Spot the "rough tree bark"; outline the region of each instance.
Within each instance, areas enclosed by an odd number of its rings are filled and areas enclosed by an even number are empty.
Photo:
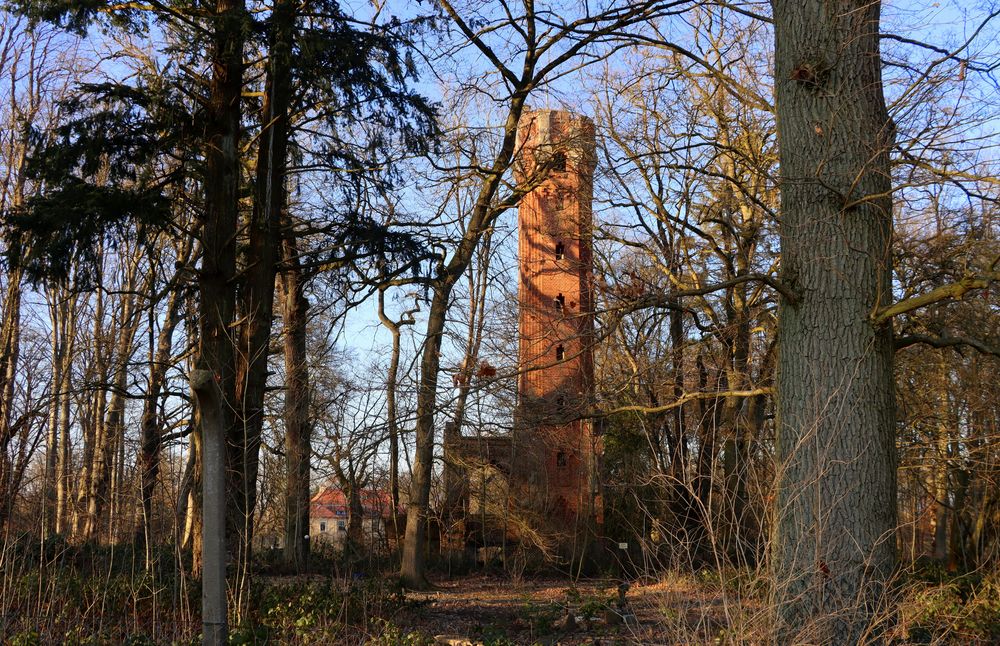
[[[890,301],[891,185],[888,155],[894,132],[883,95],[879,49],[880,3],[876,0],[773,0],[775,31],[775,78],[780,158],[782,280],[799,294],[798,302],[783,302],[779,326],[777,458],[778,462],[777,531],[773,557],[775,581],[775,636],[778,643],[818,642],[847,644],[879,640],[881,613],[888,611],[887,584],[895,564],[896,491],[894,429],[893,341],[891,327],[873,322],[872,311]]]
[[[214,375],[220,390],[222,402],[220,422],[227,439],[233,438],[235,401],[235,345],[232,331],[235,309],[236,249],[237,219],[239,210],[241,102],[244,68],[243,54],[245,39],[246,16],[244,0],[216,0],[210,49],[212,72],[205,118],[204,149],[205,162],[204,179],[205,198],[201,230],[201,267],[198,275],[199,305],[198,338],[199,342],[197,367]],[[227,458],[235,454],[238,458],[227,460],[226,468],[242,471],[241,442],[227,447]],[[229,529],[241,524],[233,519],[244,508],[240,500],[235,500],[226,508]],[[206,562],[206,572],[217,564]],[[199,496],[193,496],[193,502],[199,503]],[[204,422],[205,411],[199,411]]]
[[[46,533],[64,534],[68,528],[67,516],[68,498],[68,473],[70,461],[70,402],[69,393],[72,381],[71,367],[75,349],[75,339],[74,334],[77,310],[77,296],[65,281],[48,286],[47,293],[49,314],[52,325],[51,338],[52,372],[45,466],[45,488],[46,498],[44,526]]]
[[[94,435],[89,438],[92,445],[84,449],[90,461],[85,466],[85,476],[82,481],[78,538],[83,542],[90,542],[98,539],[108,509],[111,492],[112,468],[116,450],[124,440],[125,424],[124,420],[128,372],[135,345],[135,339],[141,317],[141,310],[137,305],[136,280],[142,255],[137,251],[133,257],[124,259],[128,264],[119,297],[115,306],[117,313],[111,326],[113,345],[109,340],[105,348],[107,364],[99,376],[111,382],[100,390],[111,390],[111,399],[106,405],[104,420],[95,419]],[[153,274],[150,273],[141,289],[143,293],[149,293],[153,286]],[[98,404],[103,408],[106,394],[100,391]],[[95,322],[95,327],[106,323],[98,318]]]
[[[390,498],[391,502],[394,534],[398,543],[399,533],[398,521],[400,504],[399,479],[400,435],[398,405],[398,374],[401,355],[401,331],[403,326],[415,324],[414,314],[419,310],[419,305],[405,311],[397,321],[392,320],[385,311],[385,286],[378,291],[378,315],[382,324],[389,330],[392,336],[392,347],[386,382],[386,412],[389,437],[390,481]]]
[[[0,323],[0,498],[0,531],[2,531],[11,512],[17,489],[17,480],[14,476],[15,466],[13,461],[8,455],[8,446],[18,432],[16,426],[12,424],[12,414],[14,403],[14,383],[16,379],[20,347],[21,293],[21,270],[15,269],[9,273],[7,289],[3,302],[2,319]]]
[[[284,356],[286,385],[284,407],[286,466],[285,513],[285,540],[284,557],[287,566],[296,572],[304,572],[308,567],[310,541],[307,537],[309,530],[310,470],[312,428],[309,415],[309,372],[307,360],[307,315],[309,304],[303,292],[304,280],[299,260],[297,242],[290,222],[286,222],[283,244],[282,311],[284,334]]]
[[[239,319],[241,323],[236,372],[236,421],[229,439],[228,471],[230,478],[230,530],[237,555],[237,567],[241,577],[248,571],[252,544],[254,513],[256,506],[260,443],[263,426],[268,354],[272,326],[276,271],[280,242],[279,232],[280,216],[286,204],[285,174],[289,135],[288,115],[291,89],[292,41],[296,4],[290,0],[278,0],[274,5],[270,19],[269,51],[261,120],[263,130],[259,138],[253,205],[247,229],[248,240],[244,254],[246,266],[238,298]]]
[[[390,481],[390,495],[394,521],[399,507],[399,435],[397,405],[398,372],[401,350],[401,325],[414,322],[410,320],[393,321],[385,312],[385,288],[380,288],[378,292],[378,315],[383,326],[390,331],[392,338],[392,347],[386,382],[386,412],[389,437]]]
[[[407,519],[400,574],[401,580],[405,586],[418,589],[427,588],[425,544],[433,458],[434,422],[440,362],[441,345],[452,290],[472,260],[480,239],[501,211],[491,204],[500,186],[501,178],[513,159],[517,128],[528,92],[523,90],[513,96],[505,125],[503,143],[496,157],[487,180],[482,187],[468,225],[458,246],[435,280],[427,325],[426,340],[423,348],[416,408],[416,444],[411,479],[411,488],[407,511]],[[526,69],[529,75],[531,68],[526,63]]]

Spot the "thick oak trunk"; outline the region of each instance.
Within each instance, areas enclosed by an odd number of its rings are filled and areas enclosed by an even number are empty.
[[[451,294],[455,285],[467,269],[483,236],[501,212],[492,205],[504,173],[511,165],[515,150],[517,127],[524,107],[526,92],[513,95],[504,130],[504,139],[485,182],[481,188],[471,217],[460,242],[448,262],[441,268],[434,286],[421,361],[420,378],[417,394],[415,435],[416,443],[407,511],[407,519],[400,574],[401,582],[409,588],[427,588],[425,544],[433,461],[434,429],[441,346]]]
[[[417,400],[416,445],[412,469],[410,493],[407,508],[407,521],[401,563],[401,580],[405,586],[416,589],[427,588],[425,546],[433,457],[434,433],[434,419],[438,376],[440,367],[440,347],[444,329],[451,286],[437,285],[435,290],[427,326],[428,333],[421,361],[420,381]]]
[[[890,327],[876,327],[869,318],[875,307],[890,300],[891,186],[887,153],[893,136],[882,92],[879,50],[879,2],[871,1],[774,0],[775,34],[775,77],[781,172],[781,239],[783,280],[801,296],[796,303],[783,302],[779,326],[777,458],[778,462],[777,531],[773,555],[777,643],[810,642],[850,644],[879,639],[878,623],[888,609],[886,588],[895,563],[896,496],[894,426],[893,345]]]

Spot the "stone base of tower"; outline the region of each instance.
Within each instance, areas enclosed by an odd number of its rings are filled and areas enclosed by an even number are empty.
[[[462,552],[466,561],[506,550],[520,550],[540,565],[556,566],[577,571],[582,566],[594,565],[603,551],[601,538],[603,526],[602,498],[597,485],[597,467],[591,456],[600,455],[593,444],[588,422],[574,422],[563,426],[524,428],[501,437],[464,437],[446,432],[445,449],[445,484],[446,494],[444,526],[449,529],[442,545],[452,560]]]

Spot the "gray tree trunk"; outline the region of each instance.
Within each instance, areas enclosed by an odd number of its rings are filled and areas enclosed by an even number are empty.
[[[202,463],[203,505],[203,521],[202,550],[204,561],[202,572],[202,603],[203,645],[208,646],[220,646],[227,643],[228,627],[226,577],[226,514],[225,439],[222,410],[223,402],[215,374],[206,370],[193,370],[189,378],[201,415],[203,449]]]
[[[879,51],[879,1],[774,0],[777,115],[781,171],[781,243],[783,280],[801,296],[798,302],[782,304],[779,330],[777,459],[778,463],[777,529],[773,557],[777,643],[854,643],[879,640],[879,623],[888,611],[887,584],[895,564],[896,493],[894,426],[893,344],[891,328],[873,326],[870,317],[874,307],[889,301],[892,206],[888,154],[893,135],[883,96]]]

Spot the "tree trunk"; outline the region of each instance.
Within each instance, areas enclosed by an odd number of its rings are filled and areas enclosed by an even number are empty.
[[[879,1],[774,0],[777,116],[781,170],[781,227],[782,278],[801,298],[782,304],[779,329],[777,464],[778,468],[777,525],[773,559],[775,582],[775,636],[778,643],[818,642],[848,644],[881,639],[880,621],[890,612],[886,589],[895,564],[896,491],[894,427],[893,339],[890,326],[874,327],[870,317],[874,308],[890,300],[892,208],[888,153],[893,134],[882,91],[879,49]]]
[[[401,352],[401,330],[404,325],[411,325],[415,322],[413,318],[416,308],[405,312],[399,320],[395,321],[388,317],[385,310],[385,287],[378,291],[378,315],[382,324],[390,331],[392,338],[392,346],[386,384],[386,412],[389,437],[390,483],[390,494],[394,534],[398,543],[399,534],[398,527],[398,512],[400,504],[399,485],[399,449],[400,433],[397,406],[398,374]]]
[[[401,582],[408,587],[418,589],[427,588],[426,571],[425,542],[433,461],[434,427],[441,346],[452,290],[472,260],[479,242],[501,211],[492,204],[504,173],[511,163],[515,149],[517,128],[526,98],[526,92],[514,94],[504,129],[503,143],[494,160],[491,171],[481,189],[468,225],[457,248],[446,264],[439,269],[439,274],[433,286],[433,292],[421,362],[420,381],[417,392],[415,436],[416,443],[407,513],[407,520],[400,574]]]
[[[348,563],[352,565],[360,560],[364,552],[364,535],[363,531],[364,509],[361,497],[362,493],[360,485],[353,477],[346,489],[348,501],[348,516],[347,539],[345,549]]]
[[[394,520],[398,512],[400,502],[399,491],[399,432],[397,406],[397,390],[398,372],[401,350],[401,336],[399,326],[395,325],[390,328],[392,336],[392,348],[386,388],[388,428],[389,432],[390,470],[390,496]],[[384,292],[379,292],[380,300]]]
[[[433,456],[433,436],[437,386],[440,363],[440,349],[445,323],[451,286],[436,285],[427,325],[428,332],[421,362],[421,374],[417,400],[416,444],[411,479],[411,489],[407,507],[407,520],[401,564],[401,580],[406,587],[420,589],[427,588],[426,571],[425,538],[428,514]]]
[[[49,301],[49,316],[52,328],[50,342],[51,361],[50,366],[51,372],[45,457],[43,485],[44,493],[42,530],[45,537],[58,533],[57,524],[57,494],[59,442],[58,422],[61,399],[62,377],[61,373],[63,340],[60,329],[61,311],[59,305],[59,289],[51,285],[47,290],[47,297]]]
[[[310,384],[307,351],[307,313],[309,304],[303,293],[304,282],[298,256],[297,242],[290,223],[286,222],[286,231],[283,246],[283,264],[285,268],[282,275],[283,291],[282,310],[284,333],[284,354],[286,383],[284,409],[286,466],[285,513],[285,541],[284,554],[286,565],[296,572],[305,572],[308,567],[310,541],[307,537],[309,528],[311,436],[312,430],[309,414]]]
[[[259,138],[253,207],[249,224],[245,276],[238,300],[241,329],[236,377],[237,419],[229,443],[230,505],[229,509],[237,558],[237,569],[241,577],[248,572],[253,536],[254,513],[256,506],[260,442],[263,425],[269,343],[271,335],[277,259],[279,251],[279,220],[285,205],[285,171],[289,133],[288,118],[291,84],[291,56],[294,4],[291,0],[280,0],[274,4],[271,19],[270,47],[261,120],[264,129]]]
[[[104,371],[110,379],[111,400],[107,405],[105,419],[96,425],[96,433],[92,440],[93,446],[90,450],[91,462],[87,469],[88,477],[85,483],[85,494],[83,520],[80,530],[80,539],[84,542],[90,542],[98,538],[105,514],[108,510],[111,480],[116,450],[124,438],[125,391],[127,387],[128,369],[131,363],[141,311],[135,304],[135,280],[140,257],[137,253],[134,258],[125,260],[131,265],[123,282],[121,300],[116,304],[120,314],[116,320],[117,336],[113,347],[107,348],[108,358],[115,368]],[[143,287],[148,294],[153,288],[151,272]],[[108,386],[102,386],[100,390],[108,390]],[[94,325],[102,324],[99,318]],[[101,392],[101,404],[104,396]]]
[[[158,413],[160,394],[165,383],[167,370],[172,352],[173,333],[181,318],[181,303],[180,286],[176,281],[168,296],[162,324],[156,340],[155,350],[150,347],[150,360],[147,390],[145,394],[140,425],[140,477],[141,519],[140,536],[145,549],[145,560],[147,569],[152,567],[152,550],[154,542],[153,519],[153,497],[159,470],[160,451],[162,447],[160,421]],[[186,257],[180,262],[187,263]]]
[[[201,232],[202,258],[198,281],[200,302],[198,333],[199,342],[197,368],[211,373],[219,387],[221,400],[220,424],[228,442],[226,470],[235,477],[228,479],[230,502],[226,507],[229,528],[234,531],[242,525],[238,519],[245,508],[240,487],[243,468],[242,430],[235,432],[235,344],[232,332],[235,310],[236,242],[240,192],[240,142],[242,111],[241,101],[244,67],[243,57],[247,19],[244,0],[216,0],[210,50],[212,70],[205,120],[204,148],[205,166],[203,183],[205,188],[204,215]],[[213,570],[220,564],[204,562],[205,571]],[[205,421],[205,411],[201,411],[201,419]]]
[[[104,264],[104,248],[99,251],[97,262],[98,274],[97,282],[100,287],[96,290],[91,337],[92,360],[85,363],[84,384],[97,384],[97,388],[87,389],[89,406],[81,406],[78,412],[82,449],[79,477],[73,479],[76,488],[75,503],[72,508],[72,526],[70,532],[74,540],[86,542],[90,494],[100,452],[97,447],[102,443],[107,416],[109,371],[113,350],[110,340],[115,334],[115,323],[109,325],[105,318],[105,296],[103,268]]]
[[[66,536],[69,529],[70,470],[71,466],[70,417],[70,391],[72,384],[72,363],[75,350],[75,328],[77,308],[77,299],[66,286],[58,286],[55,291],[55,301],[51,311],[55,313],[53,320],[53,398],[50,417],[49,448],[51,455],[47,454],[47,470],[51,475],[51,484],[53,495],[53,506],[52,527],[55,534]]]
[[[15,268],[8,276],[7,292],[3,304],[3,319],[0,323],[0,532],[1,534],[13,507],[14,500],[17,490],[14,474],[14,461],[8,455],[8,448],[17,430],[12,424],[12,412],[14,401],[14,382],[16,378],[20,346],[21,292],[21,272]]]

